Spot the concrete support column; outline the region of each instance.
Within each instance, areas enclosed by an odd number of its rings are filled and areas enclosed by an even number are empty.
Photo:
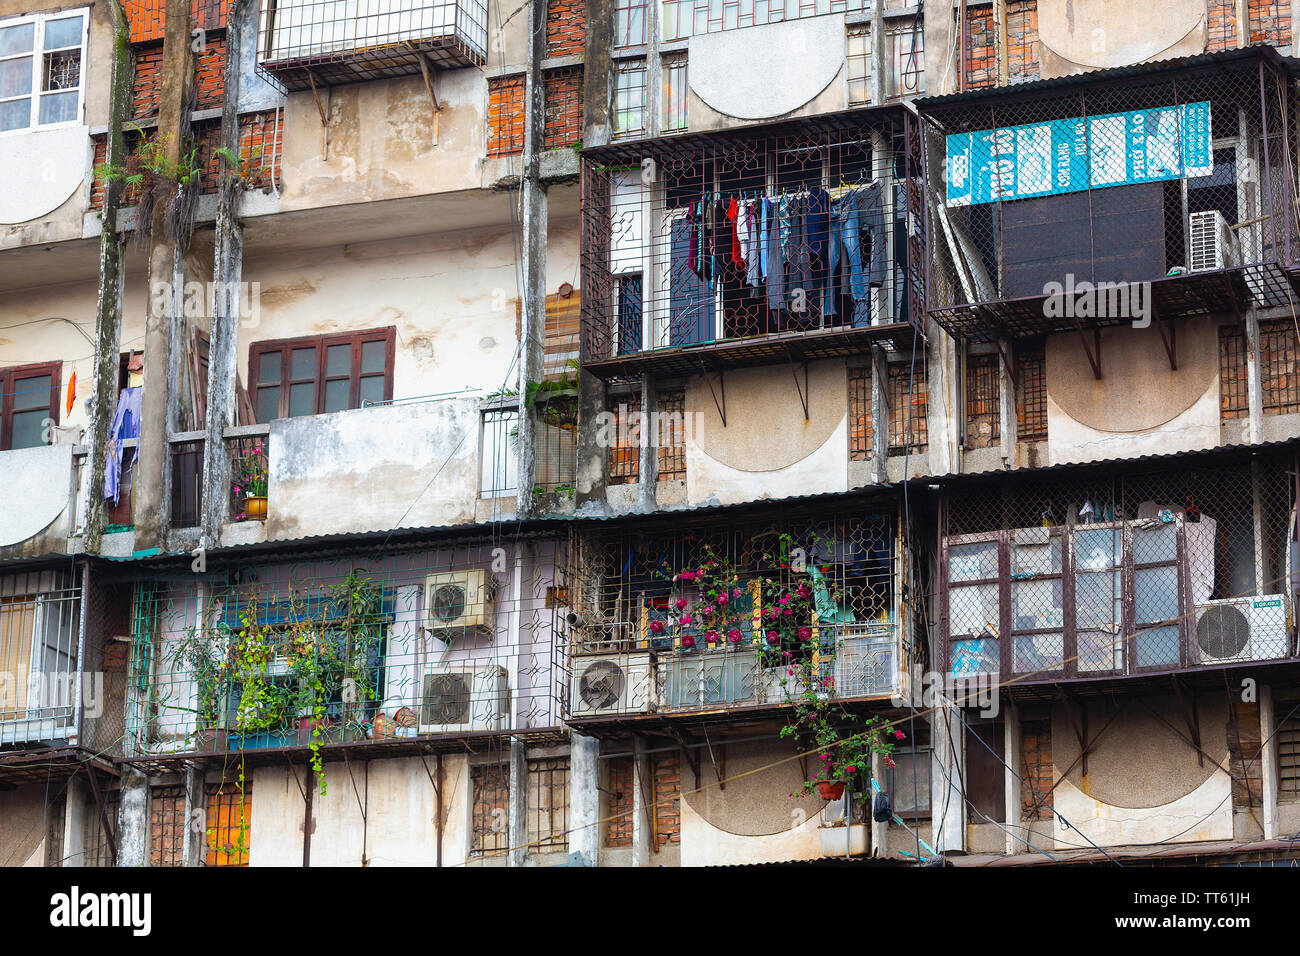
[[[651,512],[657,510],[656,495],[658,476],[658,447],[659,439],[657,423],[657,389],[654,377],[646,373],[641,380],[641,417],[639,441],[639,504],[642,511]]]
[[[527,798],[528,778],[526,752],[526,746],[521,740],[511,739],[510,750],[508,825],[509,849],[508,866],[523,866],[526,860],[528,839],[527,812]]]
[[[589,371],[581,369],[578,374],[579,419],[583,426],[578,430],[575,505],[580,510],[589,502],[596,502],[601,509],[605,506],[608,465],[608,442],[612,437],[612,428],[601,427],[597,422],[606,411],[606,391],[604,383]]]
[[[1010,855],[1016,852],[1025,845],[1021,841],[1014,838],[1012,834],[1021,834],[1021,782],[1018,775],[1021,762],[1021,734],[1018,710],[1013,706],[1003,707],[1004,728],[1004,752],[1007,766],[1004,772],[1005,778],[1005,815],[1006,827],[1009,832],[1005,836],[1005,853]]]
[[[188,765],[185,770],[185,826],[182,849],[182,866],[193,867],[201,866],[203,862],[208,822],[206,818],[207,808],[204,773],[200,766]]]
[[[959,364],[958,343],[934,322],[929,320],[929,344],[918,343],[915,367],[919,370],[925,362],[928,392],[927,422],[928,430],[928,458],[930,474],[939,475],[959,471],[961,466],[960,441],[960,423],[965,418],[964,395],[960,394],[960,376],[956,374]]]
[[[63,860],[59,865],[67,867],[85,867],[85,855],[84,836],[87,812],[93,812],[93,808],[88,811],[87,804],[87,786],[74,777],[69,783],[66,795],[63,846]]]
[[[654,800],[654,785],[651,775],[650,757],[647,753],[644,740],[640,737],[635,737],[633,743],[634,750],[633,769],[633,843],[632,866],[649,866],[653,839],[650,823],[651,808],[649,803]]]
[[[1261,684],[1258,688],[1258,703],[1260,715],[1260,730],[1262,743],[1261,766],[1263,797],[1263,818],[1264,840],[1277,840],[1280,835],[1278,808],[1279,781],[1278,776],[1278,748],[1276,736],[1276,716],[1271,685]]]
[[[889,852],[888,837],[890,821],[877,822],[871,815],[874,808],[875,792],[872,790],[867,808],[866,815],[870,828],[870,856],[878,858],[886,858]],[[871,767],[872,778],[883,792],[888,792],[887,782],[888,776],[883,754],[873,753]]]
[[[961,61],[961,51],[956,50],[953,34],[958,30],[958,25],[954,23],[953,7],[951,3],[932,3],[924,9],[923,19],[924,43],[925,90],[928,95],[940,95],[958,91],[958,65]],[[882,55],[874,65],[875,69],[888,71],[889,60]],[[873,31],[878,27],[873,19]]]
[[[569,816],[570,836],[569,843],[570,851],[580,853],[585,866],[597,866],[600,846],[600,796],[599,739],[574,733],[570,742],[570,797]]]
[[[1255,308],[1251,305],[1245,315],[1248,400],[1248,439],[1251,444],[1262,442],[1262,422],[1263,414],[1261,368],[1261,354],[1258,319]]]
[[[530,383],[540,383],[544,377],[544,357],[548,213],[546,192],[540,178],[540,156],[544,146],[545,122],[545,90],[542,63],[546,56],[546,3],[533,3],[529,9],[531,43],[525,84],[526,96],[525,138],[523,155],[522,198],[523,259],[522,266],[523,290],[518,390],[520,398],[518,433],[518,513],[525,517],[532,514],[536,466],[536,420],[527,405]]]
[[[120,802],[116,833],[117,841],[117,867],[143,867],[149,864],[150,835],[149,830],[149,781],[146,775],[130,767],[123,767],[120,779]]]
[[[888,482],[889,415],[887,375],[888,367],[884,351],[877,346],[871,346],[871,404],[872,426],[871,479],[872,484],[883,484]]]
[[[1014,467],[1018,437],[1018,418],[1015,383],[1013,378],[1014,346],[1010,339],[1003,339],[999,357],[1000,454],[1006,467]]]
[[[932,757],[931,818],[934,830],[932,845],[937,852],[963,851],[965,836],[965,800],[960,784],[964,774],[962,722],[953,705],[944,705],[933,711],[931,737],[933,744]]]

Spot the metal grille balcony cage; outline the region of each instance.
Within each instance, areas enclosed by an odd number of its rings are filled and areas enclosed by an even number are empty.
[[[132,652],[126,704],[126,757],[157,765],[195,753],[275,753],[296,748],[394,745],[425,746],[438,739],[490,738],[505,733],[553,734],[563,721],[555,623],[559,542],[530,539],[475,543],[363,559],[336,557],[226,569],[195,580],[158,578],[137,582],[131,628]]]
[[[258,69],[289,92],[312,89],[317,85],[336,85],[422,72],[432,67],[448,69],[483,65],[487,52],[487,13],[485,0],[426,0],[412,5],[395,0],[261,0],[258,46]]]
[[[584,152],[581,268],[583,287],[582,355],[584,366],[607,380],[630,379],[646,366],[668,373],[698,372],[701,368],[848,355],[866,350],[872,340],[903,349],[921,322],[919,297],[922,256],[920,181],[906,140],[917,135],[908,115],[885,107],[763,127],[618,144]]]
[[[1137,67],[920,101],[930,198],[927,303],[931,316],[953,335],[984,339],[1126,323],[1140,317],[1134,295],[1147,295],[1154,320],[1209,313],[1242,313],[1249,305],[1285,305],[1292,290],[1288,274],[1296,265],[1294,106],[1287,65],[1268,47],[1201,56],[1167,68]],[[1099,292],[1081,284],[1115,284]]]
[[[843,699],[888,698],[900,692],[911,660],[911,573],[898,515],[888,506],[881,510],[778,522],[748,519],[724,525],[699,523],[659,532],[575,535],[569,552],[581,558],[580,570],[571,572],[573,612],[567,620],[567,642],[572,652],[571,721],[787,704],[803,694],[802,670],[791,667],[792,656],[814,654],[813,666],[831,692]],[[770,614],[781,613],[770,586],[790,590],[802,584],[812,593],[814,609],[808,616],[806,641],[771,642]],[[696,618],[686,610],[700,597],[700,587],[679,575],[718,561],[736,573],[736,590],[716,612]]]
[[[945,495],[940,570],[940,633],[948,671],[954,675],[999,674],[1024,684],[1242,665],[1294,657],[1294,570],[1296,535],[1294,452],[1274,451],[1252,459],[1115,473],[1114,467],[1082,469],[1067,477],[1041,475],[972,483]]]
[[[82,588],[79,576],[58,569],[0,576],[0,746],[61,745],[77,739],[84,693],[89,687],[83,680],[80,654]]]

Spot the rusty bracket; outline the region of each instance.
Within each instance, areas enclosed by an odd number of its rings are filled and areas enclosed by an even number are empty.
[[[1183,690],[1181,683],[1176,675],[1171,675],[1171,681],[1175,695],[1187,726],[1192,743],[1197,752],[1198,766],[1204,767],[1204,753],[1202,749],[1199,724],[1199,717],[1196,705],[1195,689],[1189,687],[1190,701],[1184,697]]]
[[[706,727],[704,732],[707,746],[718,784],[719,790],[725,790],[725,743],[720,741],[717,754],[715,752]]]
[[[1176,329],[1172,318],[1166,323],[1157,316],[1155,322],[1160,332],[1168,356],[1171,371],[1177,371]]]
[[[1100,327],[1093,327],[1093,341],[1092,346],[1089,345],[1088,338],[1081,325],[1076,322],[1076,327],[1086,355],[1092,368],[1096,380],[1102,379],[1101,360]]]
[[[441,111],[441,107],[437,97],[432,74],[427,55],[416,47],[413,42],[407,40],[407,45],[417,60],[433,108],[432,145],[438,145],[439,129],[439,115]]]
[[[683,756],[693,771],[695,788],[698,790],[700,786],[700,758],[697,751],[689,745],[685,737],[675,729],[669,727],[667,731],[672,738],[676,740],[682,751]]]
[[[317,107],[323,129],[322,160],[328,161],[329,132],[327,115],[325,107],[321,102],[313,72],[308,68],[303,68],[309,81],[313,98]]]
[[[94,767],[87,765],[87,771],[101,823],[109,849],[112,865],[116,866],[117,860],[117,848],[115,832],[110,823],[99,784]]]
[[[725,370],[719,370],[719,387],[721,395],[719,400],[719,392],[714,390],[713,384],[709,377],[709,373],[702,358],[700,364],[703,376],[710,389],[724,428],[727,424],[725,388]]]
[[[787,345],[785,349],[788,365],[793,377],[803,410],[805,421],[810,419],[809,409],[808,364],[806,360],[801,363],[803,368],[803,383],[801,387],[795,361]]]
[[[1085,777],[1088,772],[1087,763],[1088,753],[1090,746],[1088,739],[1087,710],[1086,705],[1082,709],[1081,714],[1076,711],[1073,697],[1067,691],[1063,699],[1068,718],[1074,731],[1080,747],[1081,772]]]

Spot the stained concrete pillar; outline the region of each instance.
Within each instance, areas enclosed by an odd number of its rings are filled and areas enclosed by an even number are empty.
[[[1261,683],[1258,687],[1258,702],[1260,717],[1260,729],[1262,745],[1261,768],[1263,799],[1263,835],[1266,840],[1277,840],[1280,835],[1278,808],[1279,777],[1278,768],[1278,748],[1276,736],[1276,717],[1271,685]]]
[[[149,781],[146,775],[130,767],[123,767],[120,779],[120,803],[116,830],[117,854],[117,867],[140,867],[149,865],[150,836],[149,827]]]
[[[1003,712],[1004,723],[1005,785],[1005,815],[1006,827],[1009,832],[1005,836],[1005,853],[1009,855],[1017,852],[1025,846],[1022,841],[1015,838],[1012,834],[1022,835],[1021,818],[1021,780],[1018,775],[1021,764],[1021,736],[1018,710],[1013,706],[1007,706]]]
[[[1018,439],[1018,419],[1015,383],[1013,378],[1014,346],[1010,339],[1003,339],[999,357],[999,400],[1000,454],[1006,467],[1014,467],[1016,463],[1016,451]]]
[[[509,866],[521,866],[525,864],[528,850],[527,801],[528,778],[527,771],[526,745],[520,740],[512,739],[510,743],[510,758],[508,808]]]
[[[964,738],[960,716],[952,705],[946,704],[936,708],[932,715],[932,755],[931,818],[934,831],[932,845],[938,853],[964,850],[966,818],[965,807],[965,796],[959,783],[964,777],[962,742]]]
[[[523,295],[518,388],[520,403],[518,430],[518,513],[525,517],[533,513],[533,490],[536,472],[536,420],[527,402],[530,383],[540,383],[544,377],[544,357],[548,215],[546,191],[541,181],[540,157],[544,147],[545,121],[545,90],[542,63],[546,56],[546,3],[533,3],[529,9],[531,42],[525,84],[526,117],[523,159],[522,198],[523,259],[522,266]]]
[[[871,404],[872,424],[871,481],[874,485],[888,483],[889,414],[890,415],[887,380],[888,364],[883,350],[874,344],[871,348]]]
[[[600,846],[600,796],[599,739],[574,733],[570,742],[570,768],[569,843],[570,851],[580,853],[586,866],[597,866]]]
[[[1258,320],[1255,308],[1251,305],[1245,313],[1247,376],[1248,406],[1248,439],[1251,444],[1259,443],[1262,439],[1263,404],[1261,374],[1261,351]]]
[[[65,803],[63,847],[63,859],[59,865],[67,867],[82,867],[86,865],[84,838],[87,812],[93,812],[93,808],[88,811],[86,785],[75,777],[69,781]]]
[[[890,820],[876,821],[871,814],[874,808],[875,792],[873,789],[866,813],[870,828],[870,852],[872,857],[881,858],[887,857],[889,852],[889,842],[888,837]],[[871,777],[882,792],[888,792],[887,782],[888,776],[883,754],[872,753]]]
[[[583,147],[590,148],[605,145],[611,138],[610,106],[612,99],[611,79],[613,75],[611,52],[613,43],[614,7],[612,0],[585,0],[586,26],[584,52]]]
[[[182,867],[200,867],[203,863],[208,823],[206,819],[207,809],[204,774],[203,770],[200,766],[188,765],[185,770],[185,825],[182,847]]]
[[[650,802],[654,799],[654,789],[650,771],[650,761],[643,738],[635,737],[633,741],[633,807],[632,866],[649,866],[653,839]]]
[[[639,469],[639,506],[642,511],[651,512],[657,510],[656,495],[658,476],[658,457],[659,437],[657,423],[657,388],[653,376],[646,374],[641,378],[641,411]]]

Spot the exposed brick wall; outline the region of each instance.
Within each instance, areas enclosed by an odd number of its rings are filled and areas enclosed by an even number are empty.
[[[565,148],[582,139],[583,73],[581,67],[567,67],[548,71],[545,75],[545,131],[543,147],[547,149]],[[525,137],[525,76],[519,75],[490,78],[489,85],[487,156],[517,155],[523,150]]]
[[[1237,47],[1237,33],[1238,29],[1235,0],[1208,0],[1207,21],[1207,51],[1220,51]]]
[[[1282,46],[1291,44],[1291,28],[1290,3],[1276,0],[1250,0],[1248,9],[1250,33],[1249,43],[1266,43]]]
[[[508,155],[521,152],[524,144],[525,78],[521,75],[491,78],[488,82],[489,102],[487,155],[492,156]]]
[[[139,118],[157,115],[162,82],[162,43],[155,43],[137,50],[132,105],[132,118]],[[196,56],[197,109],[220,109],[224,95],[224,76],[225,40],[223,36],[208,40],[203,51]]]
[[[124,9],[128,20],[131,43],[139,43],[163,39],[166,0],[123,0]],[[192,26],[209,30],[224,27],[230,0],[193,0],[191,7]]]
[[[585,36],[586,13],[584,0],[548,0],[547,9],[547,45],[546,56],[551,57],[582,55],[584,50]]]
[[[675,751],[650,754],[652,773],[655,785],[655,799],[657,803],[657,818],[658,846],[662,847],[670,843],[680,844],[680,803],[681,797],[680,764],[680,752]]]
[[[1233,701],[1233,713],[1229,715],[1227,730],[1230,760],[1230,772],[1232,779],[1232,797],[1234,808],[1262,807],[1263,799],[1260,718],[1258,703]]]
[[[185,824],[185,797],[180,787],[166,787],[153,790],[150,801],[151,867],[177,867],[183,865],[183,844]]]
[[[849,389],[850,461],[864,461],[870,459],[873,441],[871,409],[871,370],[866,367],[849,368]]]
[[[967,8],[967,40],[963,58],[966,74],[966,87],[970,89],[994,86],[997,81],[996,38],[994,27],[993,8],[991,3]],[[1008,76],[1012,82],[1037,78],[1039,74],[1037,16],[1037,0],[1020,0],[1007,4],[1007,40]]]
[[[549,149],[565,148],[582,139],[583,106],[583,72],[580,66],[549,71],[545,77],[545,125],[544,148]]]
[[[283,116],[277,110],[246,114],[240,117],[240,154],[254,171],[252,188],[270,187],[273,170],[277,172],[283,144]],[[220,121],[214,118],[193,126],[193,135],[199,150],[198,161],[203,171],[200,193],[209,194],[215,193],[224,170],[222,160],[215,152],[220,140]],[[91,202],[92,208],[102,208],[104,199],[104,181],[97,177],[92,187]],[[96,165],[105,161],[106,149],[106,137],[100,135],[94,138],[94,161]],[[135,150],[140,136],[127,133],[127,150]],[[134,203],[134,195],[128,190],[123,203],[128,206]]]
[[[628,756],[611,759],[608,763],[607,798],[604,846],[613,848],[631,846],[633,830],[633,757]]]
[[[1026,720],[1021,722],[1021,748],[1024,782],[1021,787],[1021,805],[1023,819],[1045,819],[1050,817],[1049,809],[1053,804],[1053,766],[1051,720],[1046,718],[1038,720]]]

